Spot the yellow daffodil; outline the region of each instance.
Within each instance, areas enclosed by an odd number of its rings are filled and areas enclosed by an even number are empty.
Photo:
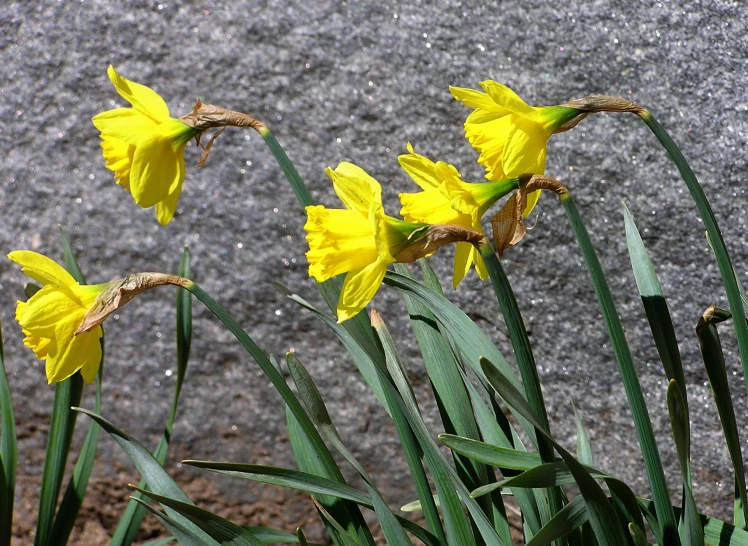
[[[425,157],[414,152],[412,146],[407,144],[408,154],[399,156],[400,165],[424,191],[417,193],[401,193],[400,197],[402,205],[401,214],[406,221],[436,224],[457,224],[482,233],[481,218],[491,205],[514,189],[518,187],[518,181],[513,179],[487,183],[466,183],[461,180],[460,175],[455,166],[442,162],[434,162]],[[479,277],[485,281],[488,277],[488,272],[477,248],[468,242],[457,242],[454,265],[453,288],[457,287],[459,283],[468,272],[474,262]]]
[[[330,209],[319,205],[306,207],[308,218],[304,227],[310,248],[306,255],[310,263],[309,274],[319,282],[323,282],[339,274],[348,273],[345,278],[337,308],[338,321],[342,322],[354,316],[366,306],[378,290],[389,264],[396,262],[393,250],[406,241],[412,232],[425,226],[407,223],[385,215],[382,204],[380,184],[359,167],[343,161],[335,170],[328,168],[326,172],[333,182],[335,191],[347,209]]]
[[[480,154],[479,161],[487,169],[487,178],[491,180],[501,180],[525,174],[544,174],[546,159],[546,142],[552,134],[570,129],[587,114],[579,109],[563,106],[531,107],[509,88],[495,81],[488,80],[480,83],[485,93],[470,89],[450,87],[451,92],[456,99],[474,110],[468,117],[464,125],[467,137],[471,144]],[[539,191],[528,196],[527,205],[523,215],[527,216],[533,209],[539,197]]]
[[[38,358],[46,362],[46,373],[49,384],[64,380],[79,370],[84,380],[90,384],[97,375],[102,355],[100,339],[103,335],[101,325],[89,331],[74,335],[84,317],[106,285],[80,285],[64,268],[45,256],[31,251],[13,251],[7,257],[21,266],[24,273],[42,285],[41,289],[25,302],[17,301],[16,318],[26,336],[23,342],[33,350]]]
[[[175,212],[185,176],[184,148],[189,141],[201,132],[181,121],[170,116],[168,107],[164,100],[150,88],[126,79],[119,75],[111,65],[108,69],[108,76],[120,96],[129,102],[133,108],[118,108],[96,115],[92,121],[101,134],[103,153],[107,168],[113,171],[118,184],[124,186],[142,208],[156,207],[156,219],[164,226],[170,222]]]

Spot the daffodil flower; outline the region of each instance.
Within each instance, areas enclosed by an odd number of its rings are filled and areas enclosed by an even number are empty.
[[[337,307],[338,323],[347,320],[359,313],[373,298],[381,283],[389,264],[397,262],[410,262],[433,253],[439,246],[460,240],[481,244],[486,239],[480,234],[460,226],[438,226],[406,222],[387,216],[383,210],[380,184],[359,167],[343,161],[335,170],[328,168],[326,172],[333,182],[335,191],[347,209],[331,209],[318,205],[305,207],[308,217],[305,228],[310,249],[306,254],[309,264],[309,275],[321,283],[339,274],[347,273],[343,285]]]
[[[506,86],[494,81],[488,80],[480,83],[485,93],[470,89],[450,87],[450,91],[456,99],[474,110],[468,117],[464,125],[467,138],[480,155],[478,161],[487,169],[487,179],[500,180],[517,177],[523,174],[544,174],[546,161],[546,142],[552,134],[570,129],[586,115],[584,111],[566,106],[549,106],[533,107],[524,102],[519,96]],[[524,217],[529,215],[539,199],[539,191],[528,196]]]
[[[440,161],[435,163],[427,158],[414,152],[412,146],[408,143],[407,148],[409,153],[398,157],[400,165],[423,191],[418,193],[401,193],[400,198],[402,205],[401,214],[406,221],[436,224],[457,224],[482,233],[481,218],[491,205],[514,189],[518,188],[518,180],[514,179],[485,183],[466,183],[461,180],[460,174],[454,166]],[[478,276],[485,281],[488,277],[488,272],[477,248],[472,244],[465,242],[457,242],[454,264],[453,285],[455,289],[474,263]]]
[[[142,208],[156,207],[156,217],[160,224],[165,225],[171,221],[175,212],[185,176],[184,148],[190,140],[200,134],[200,130],[170,116],[168,106],[162,98],[151,89],[122,77],[110,66],[107,73],[117,92],[131,104],[132,108],[118,108],[96,115],[91,121],[101,133],[103,153],[107,168],[113,171],[117,183],[125,188]]]
[[[33,350],[37,357],[46,362],[46,376],[50,384],[64,380],[80,370],[83,379],[90,384],[97,375],[102,355],[100,340],[103,334],[100,324],[86,332],[74,335],[84,317],[107,284],[81,285],[61,266],[49,258],[32,251],[13,251],[7,257],[21,266],[24,273],[42,285],[41,289],[25,302],[17,301],[16,318],[25,335],[24,344]]]

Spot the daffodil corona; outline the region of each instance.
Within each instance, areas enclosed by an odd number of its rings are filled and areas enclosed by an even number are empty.
[[[97,374],[102,356],[100,340],[103,334],[99,324],[90,331],[74,334],[106,284],[92,285],[81,285],[61,266],[49,258],[32,251],[13,251],[7,257],[21,266],[24,273],[42,285],[41,289],[25,302],[17,301],[16,317],[25,335],[24,343],[34,351],[37,357],[46,362],[46,376],[50,384],[64,380],[79,370],[86,383],[92,383]]]
[[[436,224],[457,224],[482,233],[481,218],[491,205],[514,189],[518,188],[518,179],[512,179],[486,183],[466,183],[461,180],[460,175],[455,166],[442,162],[434,162],[425,157],[414,152],[412,146],[408,143],[407,148],[409,153],[398,157],[399,163],[408,174],[424,191],[417,193],[401,193],[400,198],[402,205],[401,214],[406,221]],[[457,242],[453,278],[453,285],[455,289],[474,263],[479,277],[485,281],[488,277],[488,272],[477,248],[468,242]]]
[[[110,65],[108,75],[117,92],[131,104],[132,108],[118,108],[98,114],[92,120],[97,129],[101,132],[103,155],[106,161],[106,167],[113,171],[118,184],[124,186],[142,208],[156,207],[156,217],[160,224],[165,225],[172,221],[185,177],[184,149],[189,140],[199,135],[200,131],[178,119],[171,118],[167,104],[153,89],[123,78]]]
[[[474,110],[468,117],[464,125],[467,137],[471,144],[480,154],[479,161],[487,170],[487,179],[500,180],[517,177],[523,174],[544,174],[546,159],[546,142],[552,134],[570,129],[586,115],[584,111],[566,106],[531,107],[509,88],[495,81],[488,80],[480,83],[485,93],[470,89],[450,87],[451,92],[456,99]],[[531,212],[538,200],[539,191],[528,196],[524,217]]]

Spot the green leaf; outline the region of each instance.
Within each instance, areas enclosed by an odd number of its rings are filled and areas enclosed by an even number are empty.
[[[621,533],[622,528],[617,516],[604,493],[595,480],[578,461],[552,438],[550,434],[537,419],[532,409],[522,395],[505,377],[501,372],[486,359],[482,359],[481,364],[491,385],[514,411],[522,415],[535,426],[537,430],[547,438],[565,461],[573,475],[581,493],[585,500],[590,522],[596,537],[601,546],[623,546],[627,544]]]
[[[14,412],[4,359],[3,341],[2,332],[0,327],[0,473],[0,545],[10,546],[11,540],[16,478],[17,455],[18,454]]]
[[[459,369],[461,365],[456,358],[449,344],[439,329],[436,319],[426,306],[404,293],[403,296],[410,319],[423,359],[424,365],[431,384],[444,427],[447,432],[474,439],[480,439],[480,432],[473,413],[469,394],[462,381]],[[469,490],[495,482],[495,477],[485,466],[453,452],[456,471]],[[511,531],[501,495],[493,495],[478,501],[482,508],[494,521],[494,526],[504,542],[511,542]],[[439,295],[443,295],[441,287],[435,275],[425,259],[420,259],[418,263],[423,273],[424,285]],[[419,490],[418,483],[416,489],[422,502],[430,506],[433,498],[426,484]],[[411,276],[407,266],[403,264],[395,264],[395,270],[405,276]],[[430,529],[433,523],[428,519]],[[436,511],[434,507],[429,506],[430,510]]]
[[[491,523],[474,499],[470,497],[469,491],[462,482],[456,472],[448,463],[429,433],[422,418],[410,385],[405,374],[390,335],[379,315],[372,314],[372,324],[382,343],[386,357],[387,368],[399,396],[397,402],[401,407],[419,441],[428,467],[433,477],[445,522],[445,528],[449,542],[462,545],[475,544],[471,531],[465,525],[464,513],[459,503],[460,499],[464,503],[483,541],[487,546],[503,544]],[[391,387],[388,382],[385,387]]]
[[[56,514],[50,536],[50,545],[63,545],[67,544],[85,496],[88,484],[95,460],[99,433],[99,425],[92,421],[71,477]],[[94,410],[97,413],[101,411],[101,403],[103,379],[104,357],[104,341],[103,336],[101,340],[102,350],[102,359],[97,376]]]
[[[583,422],[575,406],[572,401],[572,407],[574,412],[577,435],[577,457],[580,463],[589,466],[594,466],[594,464],[591,447],[588,435]]]
[[[677,525],[670,500],[663,468],[649,414],[631,355],[609,286],[606,281],[602,268],[587,231],[570,193],[566,191],[559,195],[583,255],[613,347],[635,426],[644,461],[647,476],[664,534],[665,544],[680,544]]]
[[[171,532],[178,541],[181,546],[204,546],[205,542],[194,532],[181,523],[171,518],[162,512],[154,508],[140,498],[130,497],[133,500],[158,519],[163,526],[170,532]],[[211,540],[212,545],[217,543]]]
[[[632,216],[624,203],[623,209],[628,250],[633,270],[649,324],[659,355],[668,379],[676,381],[683,396],[687,408],[687,394],[684,373],[680,354],[669,309],[655,271]]]
[[[745,472],[738,427],[726,372],[724,357],[716,324],[729,318],[730,314],[711,305],[704,313],[697,324],[696,331],[700,344],[703,360],[717,409],[720,421],[735,474],[735,490],[741,501],[737,506],[743,510],[735,513],[735,521],[741,528],[745,528],[745,523],[748,519],[747,508]]]
[[[668,383],[667,402],[673,435],[682,475],[684,496],[683,501],[685,510],[683,516],[681,531],[681,537],[684,544],[691,546],[704,546],[704,539],[697,509],[691,486],[690,443],[690,426],[684,400],[676,381],[672,380]]]
[[[166,537],[168,538],[159,539],[145,543],[144,542],[143,546],[166,546],[167,544],[171,544],[178,540],[174,537]]]
[[[521,375],[524,390],[528,403],[546,429],[550,429],[536,364],[529,339],[516,298],[499,259],[490,244],[487,243],[481,247],[481,255],[491,278],[493,288],[498,300]],[[563,506],[562,490],[551,486],[547,493],[551,516],[560,511]],[[538,451],[542,459],[546,462],[554,461],[554,452],[552,447],[542,435],[537,440]]]
[[[361,347],[348,330],[344,329],[333,318],[326,315],[318,310],[298,295],[293,293],[285,287],[276,283],[276,289],[291,300],[305,307],[325,322],[338,337],[348,352],[363,378],[385,409],[393,418],[419,498],[431,498],[431,492],[426,476],[420,461],[421,456],[420,449],[407,422],[398,408],[391,405],[383,389],[379,378],[380,368],[366,351]],[[443,531],[436,509],[431,501],[427,501],[426,518],[430,530],[440,539],[444,539]],[[300,455],[297,454],[297,460],[301,463]],[[319,500],[324,505],[323,499]]]
[[[143,489],[135,488],[142,494],[158,502],[163,506],[171,508],[192,522],[222,546],[264,546],[264,544],[249,531],[213,513],[198,507],[193,504],[180,501]]]
[[[525,471],[538,466],[543,462],[538,454],[498,446],[467,438],[442,433],[439,438],[442,443],[449,448],[471,459],[502,469],[511,469]]]
[[[676,166],[696,205],[711,243],[722,279],[732,316],[744,316],[744,310],[738,282],[723,239],[710,205],[697,179],[685,158],[678,147],[666,131],[648,111],[643,110],[639,116],[650,129],[660,142]],[[735,331],[742,363],[744,381],[748,389],[748,322],[744,320],[734,320],[733,324]]]
[[[538,532],[525,546],[538,546],[548,544],[567,535],[588,521],[588,516],[584,498],[578,495],[561,510],[545,525]]]
[[[351,501],[373,510],[373,505],[369,496],[349,486],[311,474],[294,470],[269,466],[234,463],[186,460],[181,463],[234,477],[304,491],[314,496],[323,495],[328,495]],[[443,544],[431,534],[415,524],[404,518],[398,517],[400,524],[409,532],[429,546],[435,546]]]
[[[523,387],[503,356],[482,330],[462,311],[446,299],[411,279],[402,275],[388,271],[383,282],[415,298],[427,307],[434,315],[439,323],[454,341],[455,346],[459,347],[465,362],[479,378],[485,379],[483,371],[480,367],[480,359],[484,357],[494,362],[508,380],[518,391],[523,392]],[[518,421],[533,443],[536,443],[535,432],[532,426],[521,416],[517,416]]]
[[[251,532],[255,537],[265,544],[302,544],[301,539],[303,537],[303,533],[299,527],[296,534],[289,533],[275,529],[261,526],[245,526],[244,528]]]
[[[176,417],[182,386],[185,378],[189,360],[192,332],[192,304],[191,293],[178,286],[176,298],[176,332],[177,354],[177,368],[176,383],[169,417],[165,426],[164,431],[154,452],[154,457],[163,466],[167,456],[173,427]],[[134,499],[143,499],[142,494],[135,492],[121,517],[109,546],[129,546],[135,539],[139,528],[146,512],[142,504]],[[183,250],[177,275],[189,279],[191,275],[191,256],[189,250],[186,246]],[[142,489],[148,487],[144,479],[137,486]]]
[[[97,422],[119,445],[122,450],[134,464],[152,491],[158,494],[187,503],[191,503],[190,499],[185,495],[168,474],[163,467],[143,445],[128,434],[121,430],[99,415],[82,408],[73,408],[73,410],[87,415]],[[166,507],[166,513],[170,518],[192,533],[206,541],[206,544],[216,544],[213,540],[196,526],[173,509]]]
[[[313,423],[323,438],[335,448],[357,471],[364,481],[381,525],[382,530],[388,544],[404,546],[411,545],[410,541],[382,497],[368,473],[344,444],[328,412],[321,395],[309,374],[295,354],[287,353],[286,358],[290,373],[297,387],[298,393],[308,412]]]

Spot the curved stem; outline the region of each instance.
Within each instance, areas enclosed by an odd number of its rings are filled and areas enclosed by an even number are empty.
[[[716,258],[721,277],[724,285],[730,311],[734,318],[733,322],[739,349],[746,387],[748,390],[748,322],[740,318],[745,316],[737,279],[721,233],[707,198],[688,163],[678,147],[667,132],[647,110],[643,110],[638,115],[650,129],[659,140],[678,169],[681,176],[693,198],[703,222]]]

